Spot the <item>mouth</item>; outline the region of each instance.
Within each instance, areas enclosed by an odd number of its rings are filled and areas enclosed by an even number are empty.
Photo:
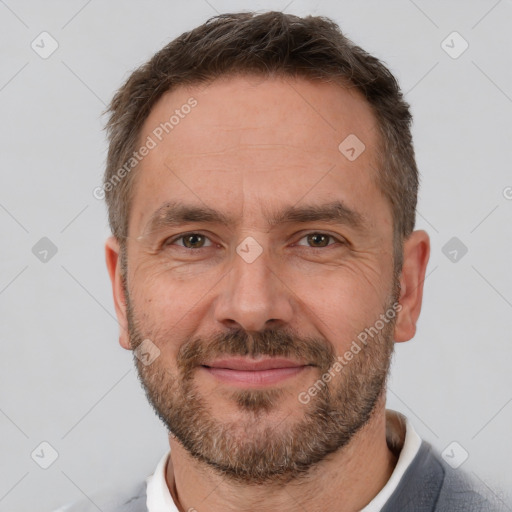
[[[257,387],[274,384],[297,375],[314,365],[276,357],[256,360],[245,358],[234,358],[218,359],[201,366],[205,371],[218,380],[230,384]]]

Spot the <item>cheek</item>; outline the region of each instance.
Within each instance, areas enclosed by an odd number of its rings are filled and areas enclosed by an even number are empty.
[[[131,275],[130,297],[139,322],[148,330],[173,330],[176,336],[192,321],[196,319],[198,312],[208,300],[209,295],[215,288],[222,276],[219,270],[200,271],[185,267],[178,269],[165,263],[151,264],[141,263],[135,267]]]
[[[288,273],[289,282],[293,283],[290,287],[293,291],[294,300],[298,301],[306,315],[322,334],[334,344],[337,349],[341,349],[350,344],[354,336],[373,324],[382,312],[388,291],[388,286],[379,270],[377,265],[357,263],[338,265],[338,268],[312,273],[297,272],[293,275]]]

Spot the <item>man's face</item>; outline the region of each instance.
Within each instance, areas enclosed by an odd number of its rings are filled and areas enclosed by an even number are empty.
[[[376,166],[377,125],[368,104],[357,92],[335,85],[288,79],[251,80],[239,77],[217,81],[206,87],[179,88],[165,95],[152,110],[139,137],[142,145],[149,136],[159,144],[137,166],[127,245],[126,301],[131,348],[149,339],[161,352],[149,366],[136,359],[139,374],[153,408],[192,456],[247,484],[296,477],[341,447],[367,422],[383,391],[393,345],[393,319],[379,322],[397,299],[397,282],[393,279],[392,210],[372,179]],[[159,142],[154,130],[192,97],[198,101]],[[339,144],[351,134],[366,146],[360,155]],[[240,368],[244,362],[266,364],[271,356],[279,369]],[[208,210],[211,215],[177,217],[183,208]],[[373,327],[365,345],[357,336]],[[341,370],[332,367],[339,355]],[[321,381],[330,368],[333,377]]]

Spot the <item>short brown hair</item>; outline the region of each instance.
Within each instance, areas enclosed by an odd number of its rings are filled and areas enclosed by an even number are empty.
[[[261,14],[251,13],[222,14],[209,19],[202,25],[179,36],[159,51],[146,63],[134,71],[122,87],[116,93],[106,111],[110,116],[106,126],[109,142],[104,184],[110,226],[114,235],[122,244],[128,233],[128,224],[134,174],[129,172],[112,187],[116,173],[132,157],[144,122],[155,104],[163,94],[179,86],[205,84],[221,76],[238,74],[279,75],[325,81],[336,81],[359,90],[371,106],[379,127],[379,147],[375,148],[379,164],[375,179],[377,185],[390,202],[393,218],[395,272],[402,270],[402,242],[414,230],[418,183],[418,176],[410,129],[412,117],[395,78],[383,63],[354,44],[344,36],[336,23],[325,17],[309,16],[303,17],[272,11]]]

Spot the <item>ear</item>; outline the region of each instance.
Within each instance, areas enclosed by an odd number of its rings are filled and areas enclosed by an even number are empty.
[[[126,312],[126,299],[123,287],[122,280],[120,260],[120,245],[117,239],[113,235],[107,239],[105,246],[105,251],[106,263],[112,286],[114,302],[116,313],[120,327],[119,342],[122,347],[128,350],[131,350],[128,333],[128,324]]]
[[[428,234],[422,230],[417,230],[412,233],[404,243],[404,254],[403,265],[400,280],[401,288],[399,302],[402,307],[398,315],[394,333],[394,338],[396,342],[400,342],[407,341],[414,337],[416,330],[416,324],[421,310],[423,291],[423,285],[425,277],[426,269],[430,254],[430,240]]]

